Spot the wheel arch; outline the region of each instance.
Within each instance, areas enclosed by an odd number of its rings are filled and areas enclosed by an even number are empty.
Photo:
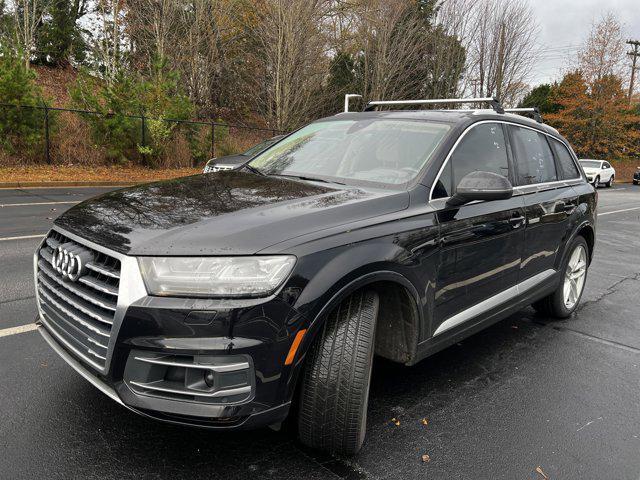
[[[396,362],[410,365],[416,362],[416,354],[423,323],[423,315],[419,293],[413,284],[402,274],[389,270],[375,270],[359,276],[345,284],[326,301],[310,321],[287,385],[287,400],[295,400],[299,391],[299,380],[305,367],[306,357],[313,343],[317,341],[325,321],[330,313],[346,298],[361,289],[374,289],[378,293],[380,301],[376,326],[375,354]],[[402,298],[402,292],[407,302],[401,310],[401,315],[393,316],[398,299]]]
[[[595,243],[595,229],[592,223],[587,220],[585,220],[577,225],[570,236],[567,239],[562,248],[562,255],[558,258],[558,262],[555,267],[557,268],[562,265],[568,252],[568,247],[575,237],[580,235],[585,238],[588,248],[589,264],[592,260]]]
[[[365,274],[346,284],[325,303],[311,323],[315,328],[311,329],[314,337],[320,329],[322,324],[327,317],[343,300],[357,291],[364,289],[374,289],[380,298],[376,331],[376,354],[395,362],[409,364],[414,360],[420,336],[423,316],[418,292],[413,284],[400,273],[388,270],[380,270]],[[310,338],[309,346],[314,339]]]
[[[595,230],[592,225],[588,222],[584,222],[577,230],[572,239],[579,235],[584,237],[586,241],[588,246],[589,262],[591,262],[595,245]]]

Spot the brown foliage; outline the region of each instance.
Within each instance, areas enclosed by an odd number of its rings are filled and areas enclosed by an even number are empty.
[[[566,74],[561,83],[553,89],[552,101],[560,107],[558,113],[546,115],[546,121],[559,130],[571,142],[580,157],[611,159],[634,156],[638,154],[640,134],[637,128],[640,119],[628,105],[620,78],[612,75],[606,75],[588,82],[580,70]]]

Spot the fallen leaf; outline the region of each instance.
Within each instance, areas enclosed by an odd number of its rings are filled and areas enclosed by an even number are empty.
[[[397,426],[401,425],[400,424],[400,420],[394,417],[394,418],[391,419],[391,422],[395,424]]]
[[[427,426],[429,422],[427,418],[425,417],[426,418],[422,418],[421,423],[426,426]]]
[[[427,454],[423,454],[421,457],[423,463],[428,463],[430,460],[430,456]]]
[[[536,472],[542,476],[544,480],[548,480],[549,478],[543,471],[541,467],[542,466],[537,466],[535,470]]]

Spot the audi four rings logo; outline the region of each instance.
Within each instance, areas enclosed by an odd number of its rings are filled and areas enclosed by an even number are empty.
[[[71,243],[66,243],[57,247],[54,251],[51,261],[53,268],[65,278],[71,281],[76,281],[86,273],[86,264],[93,259],[90,252],[78,246]]]

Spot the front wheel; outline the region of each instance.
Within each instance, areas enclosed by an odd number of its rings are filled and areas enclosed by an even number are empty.
[[[598,176],[594,179],[594,183],[593,184],[595,188],[599,188],[598,187],[600,183],[600,177]]]
[[[563,263],[562,270],[562,279],[557,289],[552,293],[546,297],[534,303],[533,306],[537,311],[545,315],[557,318],[567,318],[576,310],[582,295],[587,276],[587,271],[589,263],[589,250],[585,239],[581,236],[577,236],[571,243],[568,250],[569,253]]]
[[[350,455],[359,452],[364,440],[371,371],[374,349],[374,337],[379,302],[378,295],[372,291],[360,291],[349,296],[330,314],[310,351],[302,381],[298,419],[298,428],[300,441],[308,446],[325,450],[331,453]]]

